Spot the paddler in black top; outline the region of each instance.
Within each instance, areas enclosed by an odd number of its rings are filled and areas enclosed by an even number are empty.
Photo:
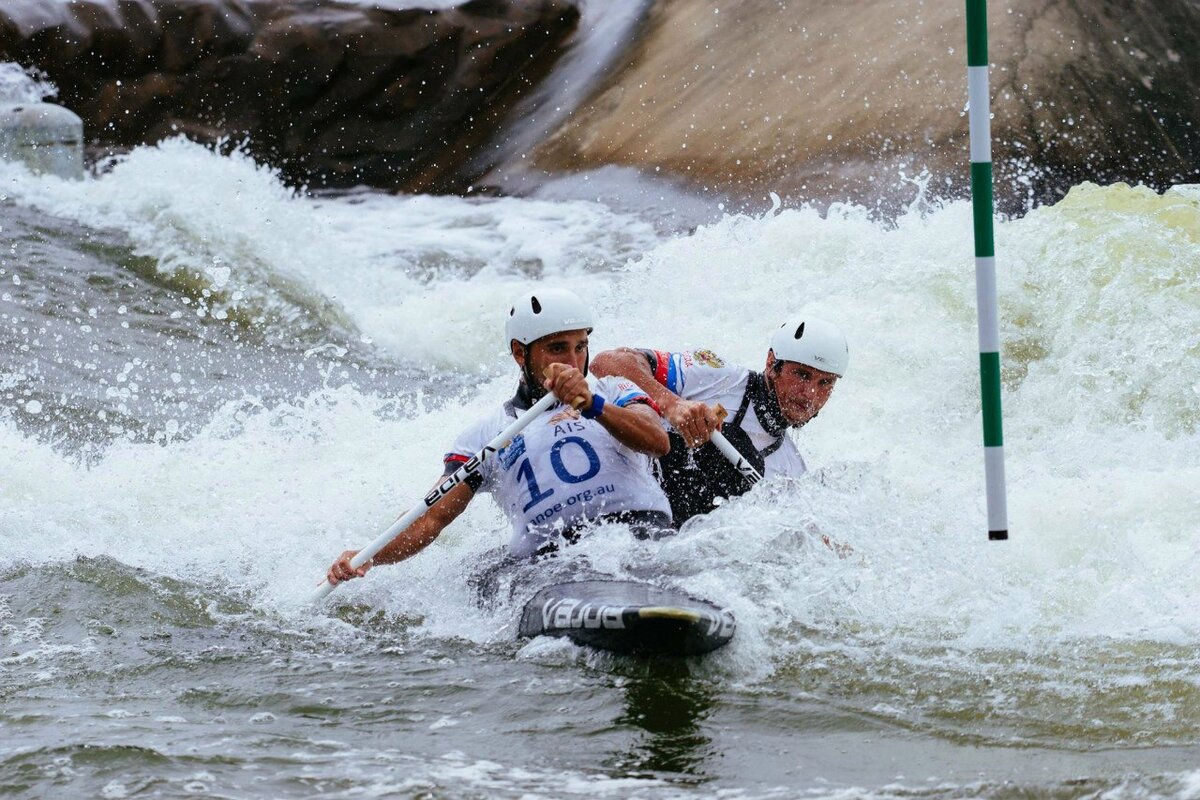
[[[811,422],[825,405],[848,363],[848,346],[845,336],[835,324],[809,316],[797,316],[783,323],[772,335],[763,372],[728,364],[709,349],[678,352],[624,348],[602,352],[593,360],[593,374],[622,376],[636,383],[654,401],[670,428],[671,452],[660,459],[662,481],[677,526],[695,515],[710,512],[720,499],[745,493],[751,485],[709,440],[718,429],[765,478],[776,476],[800,477],[807,469],[803,459],[787,432]],[[729,416],[724,418],[717,408],[723,407]]]

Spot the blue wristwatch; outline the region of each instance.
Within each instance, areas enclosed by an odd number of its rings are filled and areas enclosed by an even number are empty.
[[[580,412],[582,417],[586,419],[594,419],[600,417],[603,412],[605,401],[603,397],[597,393],[592,393],[592,401],[590,405],[583,408]]]

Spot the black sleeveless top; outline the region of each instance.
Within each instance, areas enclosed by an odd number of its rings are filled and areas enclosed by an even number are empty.
[[[670,503],[676,527],[697,514],[708,513],[716,507],[716,499],[741,495],[750,489],[752,485],[711,442],[690,451],[680,434],[670,430],[671,452],[659,459],[661,483]],[[738,412],[722,426],[722,432],[743,457],[762,475],[766,459],[782,445],[787,423],[775,398],[769,390],[762,373],[750,372]],[[741,425],[751,404],[762,427],[775,438],[772,443],[760,450],[755,447]]]

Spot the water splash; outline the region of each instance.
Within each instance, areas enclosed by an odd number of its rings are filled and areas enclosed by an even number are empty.
[[[36,103],[52,99],[57,96],[57,88],[44,74],[35,69],[27,70],[14,62],[0,62],[0,103]]]
[[[275,244],[277,233],[223,218],[265,261],[282,266],[294,252],[311,292],[338,299],[355,325],[384,333],[395,352],[423,359],[434,346],[411,331],[454,331],[439,364],[484,376],[470,397],[407,406],[338,384],[288,402],[230,404],[197,436],[158,444],[123,443],[86,468],[0,421],[0,442],[23,468],[0,468],[0,529],[51,543],[39,557],[51,563],[84,552],[203,583],[226,581],[264,610],[289,616],[339,550],[367,542],[433,482],[442,449],[458,429],[509,395],[513,376],[488,309],[503,305],[511,287],[532,277],[584,287],[601,306],[596,345],[709,346],[729,359],[758,367],[775,320],[805,309],[838,321],[850,332],[853,363],[825,411],[797,437],[814,473],[798,487],[769,487],[728,504],[671,540],[644,546],[620,531],[585,542],[579,552],[614,575],[651,562],[684,587],[732,606],[742,625],[735,645],[705,663],[712,672],[802,693],[899,726],[970,741],[1045,743],[1084,748],[1107,742],[1168,744],[1198,739],[1196,664],[1200,509],[1196,373],[1198,199],[1188,192],[1083,185],[1062,202],[997,226],[1013,540],[1001,545],[985,541],[970,214],[966,202],[914,210],[885,225],[861,207],[789,208],[735,216],[667,240],[589,204],[551,212],[550,205],[399,198],[277,198],[266,180],[261,198],[296,240],[356,252],[353,271],[325,264],[294,242]],[[401,619],[418,636],[506,642],[513,608],[482,613],[462,575],[508,535],[498,509],[480,501],[423,556],[340,590],[338,602]],[[404,255],[385,255],[389,227],[418,242],[421,230],[405,220],[449,219],[448,268],[410,276],[411,293],[378,291]],[[614,240],[645,255],[578,266],[577,254],[612,249]],[[814,529],[854,548],[848,560],[813,542]],[[537,245],[536,274],[514,263],[512,254]],[[0,556],[6,564],[29,556],[12,536]],[[57,492],[64,485],[86,500],[86,526],[78,502]],[[470,266],[493,247],[509,259]],[[309,239],[307,226],[319,226],[336,244]]]

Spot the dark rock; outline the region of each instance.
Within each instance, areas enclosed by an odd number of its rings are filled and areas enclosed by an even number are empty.
[[[255,16],[244,2],[215,3],[210,0],[173,0],[169,2],[154,1],[158,11],[158,28],[160,39],[157,68],[176,74],[188,72],[207,59],[238,55],[252,45],[259,25]],[[127,0],[131,3],[149,4],[149,0]]]
[[[21,0],[0,7],[0,58],[43,70],[59,88],[58,101],[82,115],[92,148],[130,147],[180,133],[207,142],[242,141],[252,154],[280,168],[290,181],[327,186],[366,184],[410,190],[455,190],[476,177],[463,167],[512,103],[545,75],[574,29],[579,12],[569,0],[476,0],[451,9],[385,9],[316,0],[288,3],[260,0]]]

